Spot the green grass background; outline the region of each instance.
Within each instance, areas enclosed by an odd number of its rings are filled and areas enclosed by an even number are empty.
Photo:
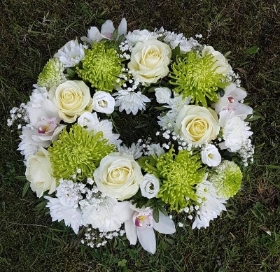
[[[192,271],[217,271],[222,272],[241,271],[280,271],[280,181],[279,145],[280,125],[280,4],[279,0],[167,0],[163,1],[145,0],[104,0],[100,1],[48,0],[1,0],[0,5],[0,77],[1,147],[0,219],[0,271],[55,271]],[[163,26],[167,30],[182,32],[188,37],[198,34],[203,34],[203,43],[211,45],[217,50],[223,53],[230,51],[230,63],[241,76],[242,84],[248,92],[248,101],[260,118],[252,123],[256,149],[255,162],[244,175],[242,190],[228,203],[226,211],[206,229],[192,230],[190,226],[179,228],[174,236],[157,235],[157,251],[155,255],[151,255],[141,249],[141,245],[131,246],[125,238],[117,240],[100,249],[93,249],[80,245],[79,238],[69,229],[63,227],[63,223],[52,222],[49,214],[39,213],[35,208],[38,203],[36,196],[30,191],[22,198],[22,189],[25,183],[22,157],[16,150],[19,141],[17,131],[12,131],[6,125],[6,120],[12,107],[27,101],[38,75],[49,58],[69,40],[86,35],[89,26],[100,26],[107,19],[113,20],[116,27],[123,16],[127,19],[129,30],[147,28],[151,30]],[[138,122],[137,118],[122,116],[118,122],[119,127],[124,127]],[[124,138],[130,140],[130,134],[124,131]],[[249,50],[255,45],[259,50]]]

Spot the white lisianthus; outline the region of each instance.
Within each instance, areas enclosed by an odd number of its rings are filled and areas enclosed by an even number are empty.
[[[214,110],[211,109],[193,105],[185,105],[180,111],[176,119],[176,129],[178,133],[182,136],[187,143],[195,144],[199,145],[210,141],[216,139],[220,129],[220,126],[218,122],[218,117]]]
[[[32,191],[36,192],[37,197],[41,197],[45,191],[49,191],[49,194],[53,193],[56,189],[57,185],[56,180],[52,175],[52,169],[48,151],[44,148],[40,147],[37,153],[34,155],[29,156],[26,162],[26,173],[25,171],[26,179],[30,182],[30,186]]]
[[[143,42],[138,42],[133,48],[131,54],[131,60],[128,64],[128,67],[132,73],[135,79],[136,79],[140,82],[145,83],[155,83],[161,78],[165,77],[169,72],[168,66],[170,62],[171,56],[171,48],[166,44],[160,41],[152,39],[154,40],[147,40]]]
[[[114,231],[120,228],[122,223],[122,221],[117,217],[113,211],[114,206],[118,203],[117,200],[109,197],[100,200],[101,202],[99,203],[93,202],[88,205],[85,205],[82,209],[82,211],[83,221],[85,225],[89,225],[90,224],[93,228],[97,228],[101,232],[105,232]]]
[[[61,119],[67,123],[71,123],[75,122],[78,116],[87,111],[92,111],[92,100],[90,96],[90,90],[88,86],[82,81],[67,81],[57,86],[59,87],[54,87],[50,89],[49,93],[49,97],[53,102],[58,109],[58,113]]]
[[[110,154],[106,156],[101,160],[100,165],[94,172],[94,179],[99,190],[109,196],[116,199],[121,200],[127,199],[131,197],[136,194],[143,179],[143,176],[139,164],[134,160],[133,156],[128,154],[115,152]]]
[[[156,197],[157,193],[158,193],[160,188],[159,181],[153,174],[146,174],[143,179],[140,186],[142,196],[143,196],[149,199]]]
[[[213,68],[216,68],[215,73],[226,75],[230,74],[229,73],[232,69],[224,55],[222,54],[218,51],[214,50],[215,49],[211,46],[204,46],[203,50],[202,51],[202,55],[208,54],[212,54],[214,57],[216,61]]]
[[[157,87],[159,88],[155,88],[155,91],[156,101],[161,104],[167,103],[167,105],[170,101],[171,95],[171,90],[169,88],[165,87]]]
[[[223,139],[226,140],[219,145],[221,149],[228,149],[232,152],[236,152],[242,148],[246,143],[248,139],[253,133],[248,125],[248,122],[245,122],[240,118],[233,113],[229,113],[223,110],[220,114],[220,123],[223,128]]]
[[[60,49],[58,51],[54,56],[56,58],[58,58],[64,67],[72,67],[76,65],[85,57],[84,46],[77,41],[77,38],[76,40],[72,40],[68,42]]]
[[[94,94],[93,99],[93,109],[97,112],[103,113],[110,114],[114,111],[115,101],[115,99],[107,92],[102,91],[98,91]]]
[[[207,144],[201,151],[201,158],[203,163],[211,167],[215,167],[219,165],[221,162],[221,156],[216,146],[212,144]]]

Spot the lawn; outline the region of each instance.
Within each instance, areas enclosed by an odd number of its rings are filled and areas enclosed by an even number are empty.
[[[0,4],[1,57],[0,82],[1,131],[0,198],[0,271],[15,271],[19,272],[38,271],[88,271],[206,271],[233,272],[260,271],[275,272],[280,270],[280,115],[280,0],[191,0],[187,1],[177,0],[156,1],[152,0],[108,0],[98,1],[56,0],[34,1],[2,0]],[[244,173],[242,189],[227,205],[227,210],[206,229],[192,230],[190,226],[178,227],[175,235],[170,236],[158,235],[156,253],[152,255],[143,250],[140,245],[131,246],[124,236],[99,249],[92,249],[80,244],[79,238],[62,223],[52,222],[50,215],[45,213],[45,209],[38,209],[38,199],[30,189],[24,196],[22,192],[25,182],[23,159],[17,149],[19,141],[17,131],[7,126],[7,119],[11,108],[27,101],[39,74],[47,61],[62,46],[68,41],[77,37],[85,36],[90,26],[100,26],[105,20],[110,19],[117,25],[124,16],[128,21],[128,30],[147,28],[151,30],[163,26],[167,30],[183,33],[188,37],[202,34],[202,42],[211,45],[223,54],[230,52],[228,56],[231,65],[241,78],[242,84],[248,93],[246,100],[254,110],[257,120],[252,122],[253,140],[255,147],[254,163]],[[130,132],[133,126],[135,140],[143,132],[141,128],[137,129],[138,117],[127,117],[123,115],[115,124],[123,128],[131,126],[124,134],[124,139],[132,142]]]

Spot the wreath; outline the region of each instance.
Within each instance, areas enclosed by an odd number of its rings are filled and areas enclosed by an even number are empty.
[[[181,227],[189,224],[194,228],[208,227],[211,220],[216,218],[225,210],[228,199],[236,195],[241,187],[243,170],[253,159],[254,148],[249,137],[253,135],[248,122],[254,110],[243,102],[247,94],[241,86],[240,78],[233,70],[225,56],[210,46],[200,43],[201,35],[190,38],[160,28],[153,31],[137,30],[127,33],[127,22],[123,18],[117,30],[111,20],[106,21],[101,28],[91,27],[85,37],[67,42],[45,65],[38,78],[28,102],[12,109],[8,125],[16,125],[20,131],[20,141],[18,149],[24,157],[27,181],[24,192],[30,187],[46,205],[53,221],[62,221],[77,234],[82,233],[81,243],[94,247],[104,246],[108,240],[125,235],[131,245],[135,245],[138,240],[144,249],[153,254],[156,250],[156,240],[154,231],[165,234],[175,233],[176,229],[173,219],[178,215],[177,226]],[[129,135],[140,139],[129,144],[122,143],[122,128],[117,131],[116,124],[119,114],[130,116],[147,116],[142,126],[150,125],[156,130],[154,135],[144,138],[137,135]]]

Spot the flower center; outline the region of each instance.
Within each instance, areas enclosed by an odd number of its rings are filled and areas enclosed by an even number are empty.
[[[152,210],[149,209],[149,210],[143,212],[135,213],[134,218],[134,222],[135,226],[143,229],[148,228],[154,227],[153,226],[153,221]]]
[[[41,134],[50,133],[54,131],[57,126],[57,122],[56,118],[51,118],[43,117],[42,116],[41,121],[37,122],[36,125],[38,133]]]

